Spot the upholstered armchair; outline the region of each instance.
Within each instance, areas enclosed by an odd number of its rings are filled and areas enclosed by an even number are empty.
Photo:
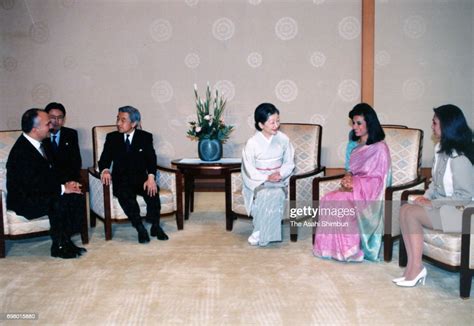
[[[392,168],[391,172],[392,180],[391,186],[385,188],[384,203],[384,261],[391,261],[393,244],[394,239],[400,236],[399,215],[401,193],[405,190],[412,189],[423,189],[425,185],[425,178],[421,177],[421,161],[423,137],[423,131],[419,129],[409,128],[405,126],[391,125],[384,125],[383,128],[386,136],[385,140],[390,150]],[[327,193],[339,189],[343,174],[321,178],[316,178],[313,182],[313,200],[316,202]]]
[[[438,230],[434,230],[424,229],[423,258],[436,266],[452,272],[460,272],[460,296],[463,298],[469,298],[470,294],[472,279],[474,272],[474,207],[467,207],[463,209],[462,220],[462,233],[448,233]],[[401,237],[399,249],[399,266],[404,268],[407,264],[407,254],[403,239]],[[422,195],[424,191],[417,190],[415,191],[404,191],[402,194],[402,203],[411,202],[418,196]]]
[[[94,166],[89,168],[90,211],[91,210],[90,219],[91,227],[95,227],[97,218],[104,222],[105,236],[106,240],[112,240],[112,223],[127,223],[128,219],[120,205],[117,198],[113,196],[112,185],[107,186],[102,184],[98,168],[98,162],[103,149],[107,133],[117,130],[115,125],[107,125],[105,126],[96,126],[92,128]],[[178,200],[182,197],[181,175],[179,171],[169,168],[164,167],[157,165],[158,170],[156,177],[156,181],[161,190],[159,192],[161,204],[161,216],[176,214],[177,230],[183,229],[182,200]],[[142,196],[137,196],[137,200],[139,205],[142,217],[146,215],[146,204]]]
[[[29,220],[22,216],[18,215],[13,211],[7,210],[6,203],[7,190],[6,185],[6,165],[10,151],[18,138],[23,132],[19,130],[12,130],[10,131],[0,131],[0,191],[1,197],[0,208],[1,212],[0,223],[0,258],[5,258],[6,252],[6,248],[5,244],[6,240],[11,240],[28,238],[48,235],[50,228],[49,219],[47,215],[35,219]],[[88,235],[87,214],[84,215],[83,229],[81,233],[82,244],[88,244]]]
[[[295,149],[295,169],[294,174],[290,177],[288,189],[290,208],[299,206],[310,205],[312,201],[312,181],[315,177],[324,175],[326,168],[321,166],[320,161],[322,130],[322,126],[315,124],[283,123],[280,126],[280,130],[288,136]],[[230,181],[226,183],[231,185],[226,190],[226,202],[232,202],[226,209],[226,230],[231,231],[233,227],[233,222],[236,217],[248,218],[245,208],[242,193],[242,177],[240,172],[240,168],[231,170],[229,175]],[[293,242],[297,241],[297,231],[296,223],[290,223],[290,237]]]

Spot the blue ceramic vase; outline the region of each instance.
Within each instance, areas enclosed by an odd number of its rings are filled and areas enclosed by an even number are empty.
[[[198,150],[199,158],[203,161],[216,161],[221,159],[222,157],[223,150],[222,148],[222,144],[219,140],[215,139],[203,139],[198,141]]]

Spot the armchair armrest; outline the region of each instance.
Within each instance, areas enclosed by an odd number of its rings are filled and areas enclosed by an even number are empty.
[[[292,175],[289,180],[289,201],[294,203],[297,199],[300,200],[307,201],[309,205],[309,203],[312,199],[312,180],[321,174],[323,176],[324,176],[326,169],[323,165],[322,167],[318,167],[310,171],[304,173]],[[298,198],[297,197],[297,193],[299,194]],[[299,184],[299,187],[296,186]]]
[[[93,167],[89,167],[88,169],[88,173],[94,177],[100,179],[100,174],[98,170],[97,170]]]
[[[410,195],[423,195],[425,191],[423,190],[406,190],[402,193],[401,198],[402,203],[406,202],[408,199]]]
[[[6,196],[5,192],[1,189],[0,190],[0,194],[1,198],[0,205],[1,210],[0,227],[0,235],[9,234],[8,225],[7,221]]]
[[[426,184],[426,178],[424,177],[418,177],[418,178],[409,182],[402,184],[394,186],[387,187],[385,191],[385,200],[392,200],[393,196],[393,193],[399,191],[404,190],[408,190],[415,187],[421,185],[422,183],[425,188]]]
[[[182,197],[177,195],[182,191],[181,188],[181,182],[182,178],[181,174],[179,170],[167,167],[162,167],[164,166],[157,165],[157,169],[156,182],[159,187],[163,189],[167,189],[171,191],[173,195],[173,209],[177,211],[178,201]]]
[[[303,173],[299,174],[292,175],[290,178],[290,182],[291,184],[293,180],[296,181],[297,179],[301,179],[313,176],[318,174],[322,172],[325,173],[326,169],[325,165],[314,169],[308,172]]]
[[[321,186],[325,186],[329,188],[335,188],[339,186],[340,182],[339,180],[343,178],[345,174],[338,174],[338,175],[319,177],[313,179],[312,186],[312,195],[313,201],[318,201],[320,198],[322,194],[321,193]]]
[[[94,213],[103,218],[106,216],[108,211],[110,216],[112,204],[112,186],[111,184],[107,186],[102,184],[100,177],[100,173],[93,167],[88,168],[89,176],[89,190],[90,208]],[[91,226],[95,226],[95,219],[91,215]]]

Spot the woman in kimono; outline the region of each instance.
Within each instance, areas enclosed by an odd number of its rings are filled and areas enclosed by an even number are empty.
[[[247,142],[243,150],[242,159],[243,195],[247,214],[253,217],[254,230],[248,240],[250,245],[266,246],[269,242],[282,241],[281,221],[285,210],[286,200],[286,194],[289,178],[295,168],[294,159],[294,149],[286,135],[279,131],[280,122],[278,109],[271,103],[262,103],[256,108],[254,116],[256,132]]]
[[[416,286],[420,281],[424,284],[427,274],[426,268],[422,265],[423,243],[423,227],[431,229],[442,229],[442,220],[453,218],[456,214],[460,214],[463,206],[472,206],[474,198],[474,145],[472,139],[473,134],[466,121],[465,117],[460,109],[453,105],[444,105],[434,109],[434,116],[432,120],[432,129],[434,136],[438,141],[435,147],[435,153],[432,171],[432,181],[423,196],[416,198],[413,204],[405,204],[400,211],[400,226],[407,253],[408,262],[403,276],[393,280],[398,286],[407,287]]]
[[[349,113],[352,124],[351,140],[357,143],[353,148],[350,155],[349,168],[342,180],[340,189],[329,193],[322,197],[319,204],[319,215],[313,251],[315,256],[345,261],[378,260],[381,245],[383,229],[383,197],[389,171],[391,166],[389,149],[384,141],[385,135],[375,112],[369,104],[359,103]]]

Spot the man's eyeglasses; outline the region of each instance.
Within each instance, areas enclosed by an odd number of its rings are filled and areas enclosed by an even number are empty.
[[[60,120],[64,120],[64,116],[60,115],[62,116],[54,116],[50,115],[49,118],[50,120],[54,120],[58,121]]]

